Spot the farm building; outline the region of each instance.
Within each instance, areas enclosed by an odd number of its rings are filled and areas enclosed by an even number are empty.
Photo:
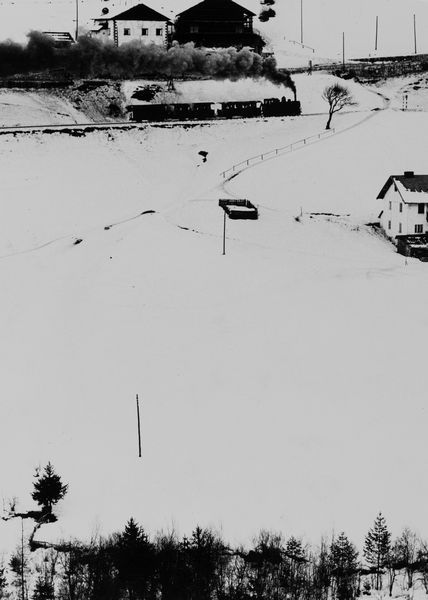
[[[403,175],[392,175],[388,178],[377,197],[382,203],[382,210],[379,216],[381,227],[389,238],[393,239],[400,235],[419,235],[428,233],[428,215],[427,211],[428,201],[428,174],[416,174],[412,171],[405,171]]]
[[[137,41],[143,44],[154,44],[166,47],[168,43],[171,32],[172,23],[167,17],[147,6],[143,4],[139,4],[113,16],[105,16],[94,19],[95,27],[91,32],[92,36],[114,41],[117,46],[132,41]]]
[[[261,36],[253,31],[253,21],[254,13],[231,0],[204,0],[188,9],[178,14],[175,24],[175,32],[173,37],[181,44],[189,42],[194,42],[196,46],[209,48],[230,47],[249,47],[260,53],[265,44]]]

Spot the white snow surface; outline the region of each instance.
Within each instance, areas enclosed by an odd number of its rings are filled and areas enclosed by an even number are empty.
[[[344,529],[358,544],[380,507],[395,532],[406,524],[426,535],[425,505],[428,483],[422,475],[425,463],[426,405],[423,389],[428,286],[427,265],[398,255],[391,244],[364,224],[374,219],[380,209],[375,199],[387,176],[407,170],[426,173],[425,136],[428,114],[387,109],[335,115],[333,124],[342,132],[247,170],[223,185],[219,172],[242,159],[324,130],[325,114],[289,119],[233,121],[189,127],[148,127],[132,132],[96,132],[79,139],[62,134],[0,135],[1,180],[0,261],[0,361],[2,372],[2,418],[0,422],[1,498],[19,497],[19,508],[29,508],[33,468],[51,461],[71,488],[59,507],[60,522],[40,529],[40,539],[88,537],[96,530],[105,533],[121,528],[131,515],[151,532],[175,526],[183,534],[198,524],[220,528],[230,543],[246,542],[263,527],[318,540],[320,533]],[[226,257],[221,255],[223,214],[218,198],[247,198],[260,209],[259,221],[227,221]],[[18,524],[1,522],[1,548],[6,551],[17,542]],[[138,459],[135,394],[141,399],[143,458]],[[379,98],[372,94],[372,108],[379,108]],[[197,153],[208,151],[206,164]]]
[[[66,123],[88,122],[88,118],[85,117],[78,111],[67,101],[47,92],[40,91],[36,92],[28,92],[0,90],[0,126],[38,125],[43,124],[49,124],[54,125]]]

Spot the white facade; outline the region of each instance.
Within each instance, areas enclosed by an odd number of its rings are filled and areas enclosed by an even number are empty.
[[[388,190],[382,200],[382,213],[380,219],[381,226],[388,237],[393,238],[398,235],[422,234],[428,232],[427,210],[428,200],[428,193],[420,192],[411,192],[403,193],[400,189],[400,184],[393,183]],[[415,202],[409,202],[409,198],[412,194],[415,195]]]
[[[155,44],[164,47],[167,45],[167,41],[168,27],[167,22],[155,21],[120,20],[110,19],[106,21],[107,28],[92,31],[92,35],[111,40],[117,45],[136,41],[142,44]]]
[[[118,20],[112,22],[114,23],[113,27],[116,27],[117,43],[119,45],[132,41],[137,41],[143,44],[155,44],[161,46],[166,46],[167,42],[167,23],[159,21],[132,21]]]

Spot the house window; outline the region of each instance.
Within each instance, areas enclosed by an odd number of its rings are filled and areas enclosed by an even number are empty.
[[[391,221],[388,221],[388,228],[390,231],[391,227]]]
[[[392,210],[392,203],[393,202],[389,201],[389,210]]]
[[[148,36],[148,28],[142,28],[142,32],[141,35],[144,36]]]
[[[399,205],[399,212],[402,212],[403,206],[401,202]]]
[[[424,214],[425,212],[425,205],[423,204],[418,204],[418,213],[420,214]]]
[[[198,33],[199,31],[199,26],[197,25],[190,25],[190,33]]]
[[[399,234],[403,233],[402,232],[402,223],[399,223]]]
[[[129,36],[130,34],[130,28],[124,28],[123,35],[125,36]]]
[[[157,28],[156,31],[156,36],[161,36],[163,35],[163,31],[162,28]]]
[[[420,234],[423,233],[423,224],[416,224],[415,227],[415,232],[416,234]]]

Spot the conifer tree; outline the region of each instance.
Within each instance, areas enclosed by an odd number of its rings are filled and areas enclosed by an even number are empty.
[[[120,534],[114,552],[114,561],[119,574],[119,579],[121,586],[127,590],[130,599],[141,598],[145,597],[148,592],[153,581],[154,565],[154,546],[149,540],[143,528],[138,525],[132,517],[128,521],[122,534]]]
[[[376,569],[376,582],[375,589],[377,590],[381,589],[382,583],[381,570],[387,561],[391,546],[390,541],[391,535],[387,528],[386,521],[381,512],[380,511],[375,520],[374,525],[369,531],[365,538],[364,549],[364,556],[368,563]]]
[[[60,476],[56,474],[50,461],[45,468],[42,476],[37,476],[34,485],[34,490],[31,497],[41,506],[43,515],[51,515],[53,506],[57,504],[65,495],[68,489],[68,485],[64,485],[61,480]]]
[[[331,570],[335,583],[336,593],[338,600],[345,600],[352,599],[356,596],[357,588],[357,582],[358,552],[352,542],[350,542],[345,533],[341,532],[337,539],[332,542],[330,550],[330,556]]]

